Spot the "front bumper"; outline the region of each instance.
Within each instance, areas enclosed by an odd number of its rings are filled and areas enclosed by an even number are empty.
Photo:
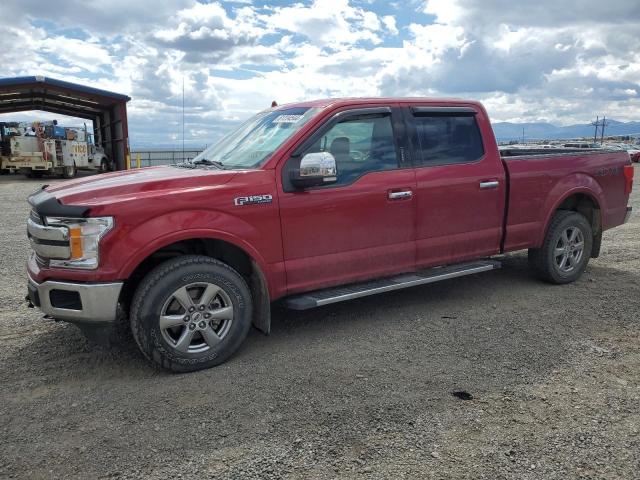
[[[47,315],[53,318],[79,324],[111,324],[115,322],[119,296],[123,285],[123,282],[97,283],[78,283],[55,281],[45,281],[39,284],[29,277],[28,282],[28,295],[29,301]]]

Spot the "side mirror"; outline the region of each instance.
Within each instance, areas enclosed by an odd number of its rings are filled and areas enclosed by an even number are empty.
[[[291,177],[291,181],[294,187],[301,189],[329,184],[337,181],[337,170],[335,158],[330,152],[317,152],[315,153],[309,153],[303,156],[300,162],[300,168],[292,172]]]

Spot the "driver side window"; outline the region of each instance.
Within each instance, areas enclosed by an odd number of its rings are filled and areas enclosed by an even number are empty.
[[[335,157],[337,169],[337,182],[332,185],[343,185],[351,183],[366,173],[399,168],[394,139],[390,114],[380,114],[347,118],[336,124],[323,135],[304,153],[319,152],[329,152]]]

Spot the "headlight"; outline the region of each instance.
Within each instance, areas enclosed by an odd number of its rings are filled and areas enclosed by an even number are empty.
[[[97,268],[99,260],[99,244],[102,237],[113,227],[114,223],[113,217],[72,218],[54,217],[46,217],[47,225],[53,227],[63,227],[68,229],[69,233],[70,258],[62,260],[58,259],[50,259],[49,266],[54,267],[92,269]]]

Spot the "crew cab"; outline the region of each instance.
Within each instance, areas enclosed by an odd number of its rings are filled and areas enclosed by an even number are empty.
[[[631,212],[628,202],[633,180],[633,170],[627,152],[577,149],[506,150],[500,153],[485,108],[476,101],[372,98],[368,99],[331,99],[285,105],[260,112],[192,161],[184,164],[110,173],[45,187],[29,197],[32,210],[27,224],[33,252],[28,261],[28,300],[48,316],[77,324],[90,338],[109,338],[114,327],[127,325],[145,357],[163,367],[180,372],[210,367],[225,361],[238,349],[252,325],[267,334],[270,329],[270,307],[275,300],[292,309],[304,309],[500,268],[497,254],[527,249],[533,271],[545,281],[562,285],[580,278],[590,258],[599,256],[603,232],[626,222]]]

